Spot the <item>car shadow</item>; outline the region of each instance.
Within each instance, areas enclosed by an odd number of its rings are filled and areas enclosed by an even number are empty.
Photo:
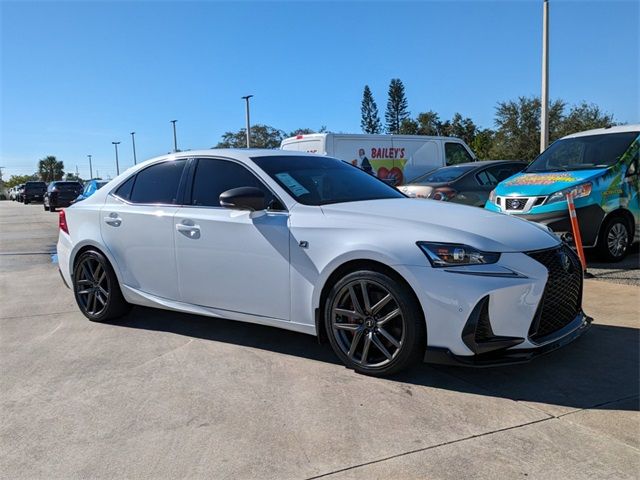
[[[474,368],[421,364],[407,371],[391,377],[386,380],[487,396],[574,408],[625,409],[638,410],[637,401],[633,406],[628,402],[617,404],[611,402],[638,396],[640,388],[640,353],[639,349],[640,329],[634,328],[594,324],[588,332],[570,345],[525,364],[487,368]],[[272,327],[135,306],[130,313],[113,324],[121,327],[168,332],[189,337],[253,348],[339,365],[340,361],[336,358],[328,344],[320,345],[315,337]]]

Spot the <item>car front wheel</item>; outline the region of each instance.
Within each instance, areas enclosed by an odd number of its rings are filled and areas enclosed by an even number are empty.
[[[606,261],[615,262],[621,261],[626,255],[632,238],[629,223],[622,217],[613,217],[606,222],[599,237],[597,249],[601,257]]]
[[[326,331],[333,350],[346,366],[364,374],[376,376],[390,375],[406,368],[419,360],[424,352],[426,331],[424,320],[419,304],[407,286],[385,274],[375,271],[363,270],[348,274],[335,284],[328,295],[324,310]]]
[[[99,251],[89,250],[82,253],[76,263],[73,274],[73,288],[76,301],[83,314],[92,321],[106,321],[115,319],[127,313],[131,307],[123,297],[116,275],[107,259]]]

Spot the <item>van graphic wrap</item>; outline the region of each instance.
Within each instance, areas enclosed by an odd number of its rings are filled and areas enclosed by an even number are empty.
[[[358,158],[352,160],[352,164],[374,175],[395,185],[401,185],[404,181],[404,168],[408,160],[405,156],[405,148],[377,147],[371,147],[368,152],[363,148],[358,148]]]

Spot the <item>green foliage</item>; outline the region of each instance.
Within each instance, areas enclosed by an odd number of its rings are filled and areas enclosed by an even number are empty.
[[[476,155],[479,160],[487,160],[491,159],[491,149],[494,142],[495,132],[490,129],[481,129],[483,130],[478,130],[475,136],[469,145]]]
[[[6,188],[11,188],[17,185],[23,184],[28,181],[37,180],[37,175],[12,175],[4,184]]]
[[[396,134],[400,132],[400,128],[403,120],[409,118],[408,103],[405,94],[405,89],[401,80],[396,78],[391,80],[388,91],[388,100],[385,114],[386,128],[387,133]]]
[[[279,148],[281,142],[285,137],[285,132],[267,125],[258,124],[251,126],[251,148],[263,148],[272,149]],[[228,132],[224,133],[221,140],[214,148],[246,148],[246,129],[244,128],[236,132]]]
[[[490,154],[493,159],[521,159],[531,161],[539,154],[540,146],[540,125],[541,103],[539,97],[520,97],[516,100],[497,103],[495,124],[497,128]],[[603,112],[595,105],[583,102],[570,108],[566,115],[566,102],[560,100],[550,101],[549,112],[549,141],[552,142],[566,135],[577,132],[597,128],[602,128],[615,124],[613,116]]]
[[[377,105],[368,85],[365,85],[363,95],[361,106],[361,127],[363,132],[369,134],[379,134],[382,130],[382,125],[379,117]]]
[[[48,156],[38,161],[38,173],[41,179],[47,183],[53,181],[57,180],[61,180],[64,174],[64,166],[62,161],[58,161],[55,156]]]

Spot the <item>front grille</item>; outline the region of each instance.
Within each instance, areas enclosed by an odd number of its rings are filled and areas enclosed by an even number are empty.
[[[506,208],[509,210],[523,210],[526,205],[527,201],[527,198],[507,198],[506,201]]]
[[[536,314],[529,331],[529,337],[534,340],[543,338],[561,329],[573,321],[580,311],[581,307],[582,287],[582,268],[579,258],[569,247],[563,244],[562,246],[552,249],[526,253],[531,257],[545,266],[548,271],[548,278],[544,293]]]

